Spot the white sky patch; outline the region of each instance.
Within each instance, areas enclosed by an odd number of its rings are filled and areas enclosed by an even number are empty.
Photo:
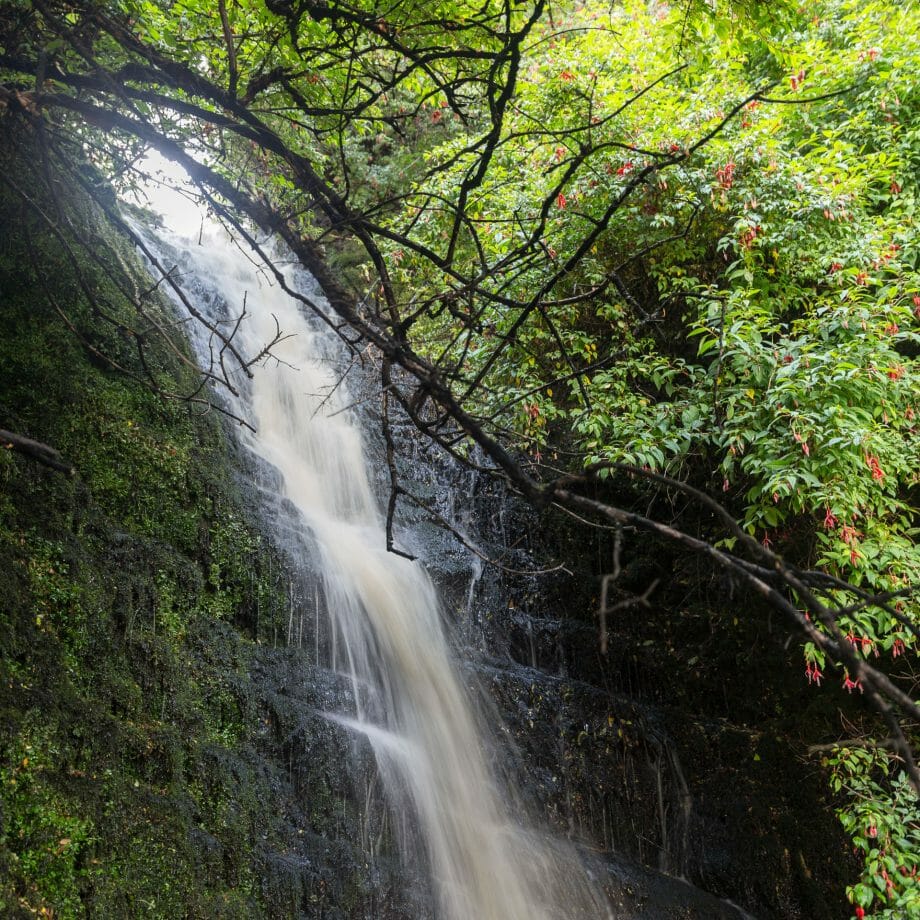
[[[161,216],[164,226],[178,235],[188,237],[197,233],[205,217],[206,207],[201,201],[185,170],[180,166],[161,155],[158,151],[149,150],[138,164],[138,168],[152,177],[134,197],[136,203],[149,208]]]

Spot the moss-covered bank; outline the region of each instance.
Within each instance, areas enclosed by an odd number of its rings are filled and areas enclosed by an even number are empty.
[[[139,271],[128,246],[114,238],[85,199],[71,188],[50,193],[28,138],[20,132],[14,144],[0,143],[0,169],[17,186],[0,185],[0,426],[54,446],[77,472],[69,478],[4,449],[0,456],[0,916],[216,918],[356,914],[364,897],[360,865],[336,829],[353,818],[346,780],[327,765],[343,758],[340,739],[318,720],[309,726],[310,691],[294,652],[282,648],[290,583],[283,563],[247,517],[235,480],[230,449],[216,415],[195,414],[186,403],[165,401],[150,391],[127,327],[142,330],[140,318],[108,274]],[[191,372],[177,355],[151,341],[147,349],[148,372],[175,387],[189,386]],[[87,302],[86,289],[106,308],[107,321]],[[94,257],[75,240],[89,241]]]

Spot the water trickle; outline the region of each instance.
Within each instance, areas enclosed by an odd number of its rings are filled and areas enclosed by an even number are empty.
[[[382,520],[369,478],[361,433],[329,334],[316,328],[293,300],[216,227],[197,228],[193,240],[163,233],[173,252],[184,252],[184,270],[196,277],[197,297],[215,320],[239,315],[245,298],[248,314],[234,342],[243,353],[256,354],[275,333],[275,319],[287,336],[241,388],[246,405],[236,410],[253,422],[258,432],[242,434],[247,447],[276,471],[284,497],[294,506],[317,556],[323,606],[328,610],[334,641],[329,668],[347,673],[354,700],[354,711],[327,714],[372,748],[396,827],[407,820],[416,830],[404,836],[406,848],[421,840],[421,851],[403,853],[408,863],[423,863],[430,877],[440,916],[446,920],[552,920],[610,915],[569,846],[526,827],[508,793],[500,789],[490,764],[492,745],[482,737],[444,633],[437,593],[422,566],[387,552]],[[288,630],[301,643],[303,615]],[[470,593],[480,572],[474,567]]]

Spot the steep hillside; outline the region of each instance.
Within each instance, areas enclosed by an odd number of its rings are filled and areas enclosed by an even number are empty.
[[[0,566],[4,587],[0,611],[0,912],[3,916],[222,917],[357,916],[386,886],[386,878],[371,881],[349,841],[359,838],[340,732],[312,713],[328,689],[288,644],[289,617],[299,584],[260,532],[234,470],[246,459],[234,456],[218,415],[153,393],[150,378],[167,390],[194,389],[195,379],[184,354],[171,352],[151,335],[143,366],[131,334],[174,319],[168,306],[151,297],[142,318],[124,294],[148,286],[130,249],[107,230],[81,195],[59,186],[53,200],[30,158],[1,149],[0,224],[7,228],[0,253],[0,427],[54,447],[75,472],[67,476],[10,449],[0,451]]]

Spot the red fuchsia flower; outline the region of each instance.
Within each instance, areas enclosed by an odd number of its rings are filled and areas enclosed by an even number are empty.
[[[845,672],[845,678],[842,686],[851,694],[854,689],[858,689],[862,694],[863,688],[860,680],[852,680],[847,672]]]
[[[855,281],[857,285],[864,286],[868,284],[869,277],[867,272],[861,270],[856,276]]]
[[[806,676],[810,684],[813,683],[819,686],[824,676],[816,664],[809,662],[806,668]]]
[[[836,528],[838,523],[837,519],[833,514],[830,508],[826,506],[826,512],[823,525],[826,530],[832,530]]]
[[[792,75],[790,78],[790,84],[793,91],[798,91],[805,79],[805,70],[801,70],[796,74]]]
[[[850,551],[850,564],[855,567],[858,563],[859,559],[861,558],[861,554],[857,548],[852,547]]]
[[[890,335],[898,334],[899,330],[899,326],[895,323],[889,323],[885,328],[885,332]]]
[[[873,455],[866,455],[866,463],[871,471],[872,479],[881,482],[884,480],[884,472],[881,468],[877,457]]]
[[[845,640],[852,646],[855,651],[858,648],[859,640],[857,636],[852,631],[845,635]]]
[[[893,643],[892,648],[892,657],[898,657],[906,652],[905,644],[902,639],[896,638]]]
[[[898,182],[893,180],[890,185],[890,191],[892,195],[896,195],[900,193],[902,189]]]
[[[761,541],[763,547],[769,549],[773,544],[771,538],[770,540],[769,532],[765,530],[763,537]]]
[[[860,535],[856,528],[850,525],[844,525],[841,529],[840,537],[847,545],[854,543]]]
[[[743,232],[739,237],[739,245],[744,249],[750,249],[758,237],[761,230],[760,224],[752,227]]]
[[[624,176],[630,172],[634,167],[632,160],[628,160],[616,170],[616,176]]]
[[[720,167],[716,170],[716,177],[721,188],[726,190],[731,188],[733,183],[733,177],[736,166],[734,162],[730,160],[724,166]]]
[[[874,645],[871,639],[867,637],[862,637],[859,639],[861,650],[864,656],[868,657],[869,653],[874,650]],[[876,657],[878,657],[878,653],[876,651]]]
[[[858,906],[854,910],[856,920],[864,920],[865,916],[865,911],[862,907]]]
[[[920,295],[913,295],[912,299],[913,303],[916,307],[920,307]]]
[[[723,479],[722,492],[728,492],[730,488],[730,483],[727,477]]]
[[[557,195],[556,202],[557,206],[560,210],[564,210],[566,208],[567,200],[565,195],[561,192]]]
[[[772,492],[772,497],[774,504],[778,504],[780,500],[780,496],[778,492]]]
[[[555,149],[555,157],[557,161],[561,161],[564,156],[566,151],[563,146],[557,146]]]
[[[539,406],[535,403],[526,407],[526,411],[528,415],[531,419],[536,419],[540,413]]]
[[[574,74],[568,70],[564,70],[560,73],[559,77],[562,81],[567,82],[574,80]]]
[[[833,261],[830,266],[829,271],[828,269],[829,274],[833,274],[841,270],[843,267],[842,263],[837,261]]]
[[[892,380],[897,380],[904,376],[905,370],[902,365],[896,365],[887,371],[887,376]]]
[[[886,264],[895,258],[900,248],[899,244],[893,244],[881,253],[882,262]]]

